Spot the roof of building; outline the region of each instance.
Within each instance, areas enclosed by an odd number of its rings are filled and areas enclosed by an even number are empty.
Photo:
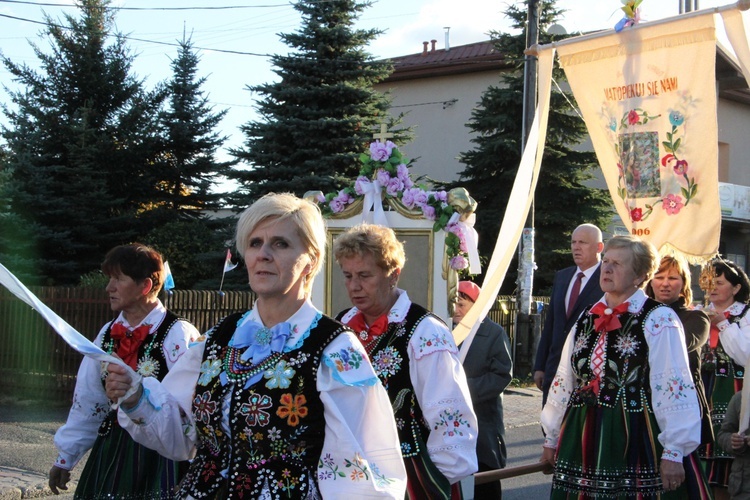
[[[485,41],[464,45],[440,49],[435,48],[436,40],[430,42],[423,42],[423,51],[413,54],[391,58],[394,65],[394,71],[386,81],[396,81],[476,72],[509,68],[511,63],[505,59],[504,55],[497,51],[492,41]]]
[[[734,55],[720,44],[717,43],[716,74],[719,96],[726,99],[740,102],[746,104],[750,104],[750,88]]]

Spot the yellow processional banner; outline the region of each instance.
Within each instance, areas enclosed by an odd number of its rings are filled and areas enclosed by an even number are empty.
[[[640,25],[636,28],[557,46],[558,56],[580,108],[617,212],[630,232],[651,242],[663,252],[677,252],[695,263],[704,262],[718,252],[721,220],[718,192],[718,149],[715,70],[716,46],[713,14],[708,14],[652,26]]]

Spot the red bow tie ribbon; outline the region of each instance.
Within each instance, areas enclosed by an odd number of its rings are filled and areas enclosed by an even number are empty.
[[[622,326],[618,316],[628,310],[629,302],[625,302],[613,308],[611,308],[602,302],[598,302],[590,311],[591,313],[598,316],[594,321],[595,330],[598,332],[609,332],[621,328]]]
[[[366,345],[375,338],[379,336],[387,330],[388,324],[387,314],[382,315],[375,320],[372,325],[368,326],[366,323],[363,312],[358,312],[346,325],[356,332],[363,345]]]
[[[116,354],[127,364],[136,371],[137,367],[138,350],[141,345],[150,332],[151,325],[145,324],[131,330],[126,327],[121,323],[112,324],[111,333],[111,337],[116,343]]]

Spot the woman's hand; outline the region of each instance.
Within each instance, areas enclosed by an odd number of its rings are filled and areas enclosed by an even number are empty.
[[[51,490],[55,495],[60,495],[58,490],[68,490],[67,484],[70,480],[70,471],[53,465],[49,472],[48,484]]]
[[[540,458],[539,462],[545,462],[545,461],[549,464],[550,468],[544,471],[545,474],[552,474],[556,463],[555,459],[556,453],[556,449],[551,448],[543,447],[543,452]]]
[[[131,387],[132,381],[125,368],[117,364],[111,363],[107,366],[108,375],[106,381],[106,393],[108,398],[113,401],[117,401],[126,394]],[[143,391],[142,385],[139,384],[137,391],[124,401],[120,403],[124,409],[128,409],[134,407],[140,399]]]
[[[660,464],[662,484],[665,491],[672,491],[678,489],[684,480],[685,476],[684,468],[682,462],[675,462],[663,459],[662,459]]]

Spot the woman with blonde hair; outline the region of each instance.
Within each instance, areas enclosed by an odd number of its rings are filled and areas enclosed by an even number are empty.
[[[147,381],[136,386],[136,392],[120,404],[119,421],[137,441],[148,444],[168,456],[180,459],[193,458],[177,495],[184,498],[298,498],[302,499],[371,497],[403,499],[406,475],[400,458],[398,437],[390,403],[362,346],[349,329],[321,313],[309,300],[312,281],[324,262],[326,232],[320,212],[316,205],[289,194],[269,194],[260,199],[242,213],[237,228],[237,247],[247,267],[250,287],[258,296],[251,310],[226,317],[206,334],[206,341],[192,347],[161,385]],[[122,398],[131,385],[129,377],[114,364],[106,386],[111,399]]]

